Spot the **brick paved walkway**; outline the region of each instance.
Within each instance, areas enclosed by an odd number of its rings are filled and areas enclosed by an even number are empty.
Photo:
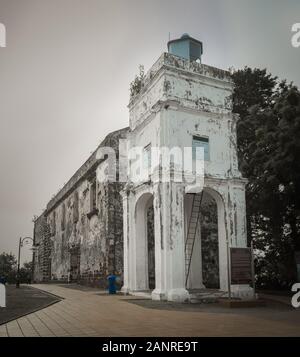
[[[210,306],[204,307],[198,310],[193,310],[179,307],[179,309],[165,309],[162,302],[159,309],[147,306],[141,302],[137,304],[125,300],[137,298],[119,295],[109,296],[102,292],[94,290],[81,291],[51,284],[49,285],[35,285],[35,287],[63,297],[62,301],[39,311],[0,326],[0,336],[300,336],[300,309],[294,310],[287,307],[272,310],[263,308],[226,310]]]

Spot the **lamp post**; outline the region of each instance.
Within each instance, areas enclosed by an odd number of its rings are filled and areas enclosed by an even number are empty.
[[[16,288],[19,288],[20,284],[20,263],[21,247],[23,247],[23,245],[24,241],[29,240],[33,241],[32,242],[33,245],[34,243],[34,242],[33,238],[29,237],[27,237],[21,238],[20,236],[19,242],[18,257],[17,274],[16,284]]]

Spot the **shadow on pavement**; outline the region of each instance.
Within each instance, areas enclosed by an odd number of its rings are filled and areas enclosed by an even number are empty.
[[[61,300],[62,299],[44,291],[39,290],[27,285],[21,285],[18,290],[14,285],[7,285],[6,288],[6,308],[0,308],[0,325],[46,307]]]

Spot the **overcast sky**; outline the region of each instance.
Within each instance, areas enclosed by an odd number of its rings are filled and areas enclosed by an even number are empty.
[[[57,192],[109,132],[128,125],[128,114],[129,84],[138,70],[139,64],[144,64],[146,71],[166,48],[170,32],[172,40],[186,32],[204,43],[203,63],[222,68],[249,66],[267,68],[271,73],[300,85],[300,48],[291,47],[291,28],[293,23],[300,22],[300,0],[159,0],[0,0],[0,22],[6,26],[7,36],[7,47],[0,50],[0,251],[17,253],[18,236],[32,236],[34,215],[39,215],[52,195]],[[30,259],[29,249],[23,253],[24,260]]]

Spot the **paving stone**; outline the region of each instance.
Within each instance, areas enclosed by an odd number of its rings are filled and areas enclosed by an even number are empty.
[[[86,336],[300,336],[300,311],[282,304],[274,306],[234,310],[222,307],[217,304],[181,304],[139,299],[131,297],[101,295],[91,292],[74,290],[51,284],[52,285],[37,285],[36,287],[56,294],[66,299],[47,308],[0,326],[0,336],[6,336],[8,331],[9,336]]]

